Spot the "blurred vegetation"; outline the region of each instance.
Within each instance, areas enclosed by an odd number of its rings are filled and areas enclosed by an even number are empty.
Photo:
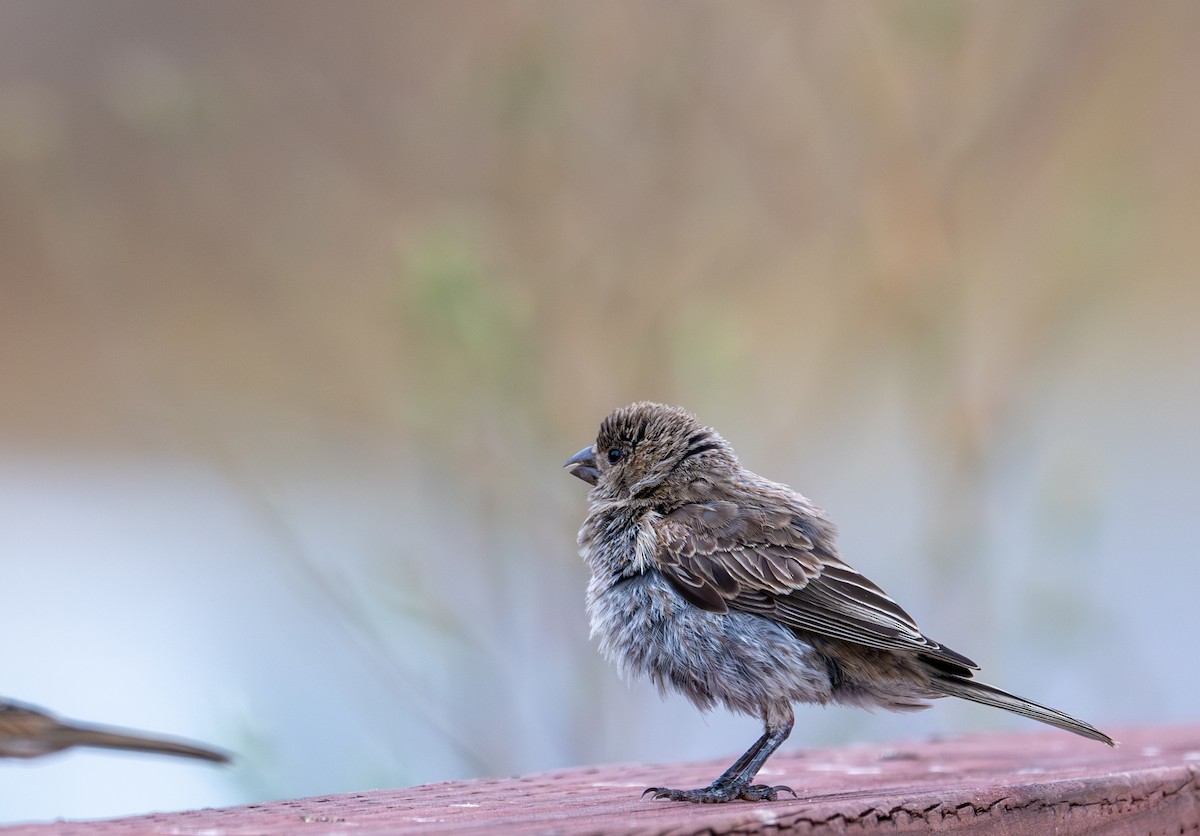
[[[1200,204],[1200,5],[1174,2],[612,3],[491,2],[283,3],[24,0],[0,7],[0,381],[0,461],[9,462],[0,555],[22,579],[65,597],[6,607],[0,626],[50,646],[6,659],[3,692],[97,720],[162,727],[65,703],[72,669],[117,699],[136,663],[145,706],[186,706],[195,734],[243,751],[239,769],[187,795],[138,797],[145,806],[225,803],[607,760],[721,756],[743,749],[754,728],[622,686],[588,641],[574,532],[584,512],[583,490],[558,471],[613,407],[644,397],[684,404],[728,435],[750,467],[808,493],[842,525],[846,556],[903,601],[937,637],[983,662],[991,680],[1103,723],[1183,716],[1200,680],[1170,663],[1186,639],[1169,625],[1198,579],[1188,549],[1200,398],[1197,329]],[[915,719],[804,712],[797,744],[954,731],[1007,720],[944,705]],[[120,796],[87,796],[78,788],[34,803],[31,789],[0,798],[0,816],[112,814]],[[87,592],[116,578],[138,587],[146,612],[102,608]],[[144,647],[97,650],[68,641],[83,625],[108,638],[109,617]],[[79,519],[81,508],[115,522],[106,540]],[[54,540],[57,530],[79,530],[87,555]],[[1115,658],[1128,668],[1121,689],[1106,681]]]

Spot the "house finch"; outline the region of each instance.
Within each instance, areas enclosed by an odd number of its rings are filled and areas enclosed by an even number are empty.
[[[15,758],[32,758],[57,752],[76,746],[127,750],[194,758],[220,763],[228,762],[229,758],[226,754],[203,747],[182,742],[143,735],[139,732],[81,724],[64,721],[33,707],[0,699],[0,757]]]
[[[728,442],[684,409],[643,401],[615,411],[602,422],[596,442],[571,458],[564,467],[591,486],[589,511],[577,537],[581,553],[591,568],[586,607],[602,653],[627,677],[646,676],[663,692],[676,689],[703,711],[717,705],[762,719],[764,734],[709,786],[690,790],[650,787],[655,798],[711,803],[736,799],[771,800],[791,788],[750,783],[765,761],[789,735],[793,725],[792,703],[839,703],[904,711],[925,708],[929,699],[953,696],[1008,710],[1113,746],[1111,737],[1066,714],[973,680],[974,661],[926,637],[911,617],[880,588],[841,560],[834,545],[835,529],[818,507],[786,486],[766,480],[742,467]]]

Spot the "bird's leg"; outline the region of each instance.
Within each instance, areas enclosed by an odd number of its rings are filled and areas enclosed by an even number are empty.
[[[750,762],[762,749],[768,742],[771,735],[770,731],[765,731],[758,740],[744,753],[720,776],[714,781],[715,785],[729,782],[739,778]]]
[[[764,734],[720,776],[707,787],[690,790],[682,790],[659,787],[650,787],[642,795],[652,794],[655,799],[661,798],[698,803],[720,803],[737,799],[756,801],[767,800],[776,800],[780,791],[796,794],[790,787],[750,783],[767,759],[789,737],[794,721],[792,712],[789,705],[785,711],[776,710],[764,712]]]
[[[775,726],[767,725],[767,730],[764,736],[765,740],[761,746],[754,747],[746,754],[750,755],[742,770],[732,780],[736,782],[749,785],[767,760],[789,736],[794,724],[792,713],[789,706],[786,721],[781,725]],[[767,787],[772,790],[785,790],[795,796],[795,792],[790,787]]]

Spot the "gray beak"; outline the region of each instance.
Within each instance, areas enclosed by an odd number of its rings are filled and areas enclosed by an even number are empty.
[[[564,468],[573,475],[592,485],[597,483],[599,473],[596,465],[595,450],[594,446],[590,446],[578,452],[565,463]]]

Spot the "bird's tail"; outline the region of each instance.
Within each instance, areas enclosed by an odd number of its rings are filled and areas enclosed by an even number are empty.
[[[180,741],[126,732],[122,730],[80,725],[64,725],[54,728],[52,735],[59,748],[79,746],[163,754],[200,759],[217,763],[229,762],[229,756],[221,752]]]
[[[1009,711],[1112,746],[1118,745],[1113,739],[1091,725],[1057,710],[1017,696],[983,683],[953,675],[939,675],[932,678],[932,687],[941,693]]]

